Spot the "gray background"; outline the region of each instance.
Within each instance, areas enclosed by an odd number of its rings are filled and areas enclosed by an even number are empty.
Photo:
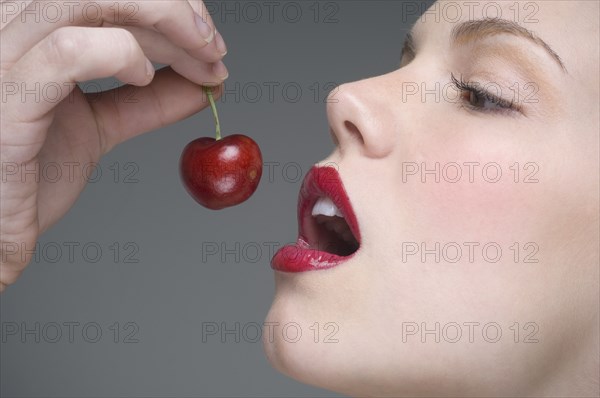
[[[210,2],[211,9],[220,9],[212,16],[226,40],[229,52],[225,60],[231,74],[225,86],[230,93],[217,102],[224,133],[244,133],[256,139],[272,169],[265,167],[261,183],[253,198],[239,206],[214,213],[196,204],[183,189],[178,176],[178,160],[183,146],[197,136],[213,136],[213,116],[207,111],[168,127],[141,136],[120,146],[102,160],[97,181],[89,184],[70,213],[40,238],[38,254],[16,284],[0,297],[2,332],[0,368],[1,396],[108,396],[243,396],[337,396],[330,392],[303,385],[273,370],[264,356],[261,342],[252,342],[255,328],[241,329],[252,323],[262,325],[274,292],[269,248],[296,240],[296,201],[301,179],[312,164],[328,155],[333,148],[328,132],[324,100],[330,83],[339,84],[393,71],[398,65],[404,36],[416,17],[403,15],[403,1],[279,1],[271,22],[263,2],[254,2],[264,13],[256,22],[256,7],[243,9],[245,1]],[[202,337],[202,323],[223,321],[228,328],[240,324],[240,342],[229,334],[223,344],[219,335]],[[290,18],[299,7],[303,14],[295,24],[283,17],[282,10],[287,3]],[[33,329],[38,322],[40,342],[36,342],[36,332],[20,335],[24,328]],[[278,83],[271,102],[265,82]],[[240,7],[237,15],[221,13],[225,2],[229,8]],[[66,322],[78,322],[70,342]],[[100,81],[104,87],[114,87],[115,81]],[[218,247],[218,253],[209,256],[206,249]],[[223,245],[233,251],[221,258]],[[20,329],[16,335],[6,333],[12,326]],[[61,327],[62,336],[56,337],[55,323]],[[303,89],[296,101],[294,86]],[[103,332],[96,343],[96,325]],[[69,256],[69,245],[75,245],[72,260]],[[318,22],[314,21],[316,7],[319,11]],[[256,87],[263,89],[259,99]]]

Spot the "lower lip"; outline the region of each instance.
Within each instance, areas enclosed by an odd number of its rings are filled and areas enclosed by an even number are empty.
[[[283,247],[276,253],[271,262],[271,265],[274,270],[294,273],[315,270],[331,268],[340,264],[350,259],[354,255],[344,257],[310,248],[308,244],[303,239],[299,238],[296,244]]]
[[[298,220],[299,224],[303,223],[303,219],[310,215],[310,211],[319,196],[335,196],[342,205],[337,207],[351,214],[344,214],[346,220],[351,226],[359,241],[357,222],[346,193],[336,170],[330,167],[318,168],[314,167],[307,175],[302,185],[298,207]],[[352,258],[356,253],[349,256],[341,256],[331,253],[321,251],[311,248],[301,233],[295,244],[284,246],[274,256],[271,262],[271,266],[274,270],[293,273],[326,269],[334,267]]]

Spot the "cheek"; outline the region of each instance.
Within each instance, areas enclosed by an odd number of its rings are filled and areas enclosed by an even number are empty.
[[[457,234],[472,238],[474,234],[480,236],[513,230],[522,218],[526,216],[528,195],[520,187],[509,180],[510,176],[506,175],[506,166],[501,163],[494,162],[492,167],[483,168],[472,164],[470,172],[464,166],[462,176],[459,181],[444,179],[443,172],[438,183],[428,177],[409,188],[414,201],[413,206],[418,207],[418,212],[424,225],[428,224],[438,232],[452,236]],[[490,165],[483,161],[473,161],[481,165]]]
[[[539,176],[539,167],[537,163],[526,160],[515,154],[515,149],[499,140],[496,142],[436,142],[422,143],[428,147],[425,155],[412,162],[402,161],[397,178],[401,183],[398,189],[405,198],[412,213],[417,215],[418,224],[413,227],[431,239],[490,239],[495,241],[526,237],[520,236],[532,227],[538,213],[543,212],[545,196],[535,181]]]

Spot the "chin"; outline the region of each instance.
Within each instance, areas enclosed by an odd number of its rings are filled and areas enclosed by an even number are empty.
[[[364,300],[353,292],[348,296],[348,289],[343,288],[343,281],[352,268],[367,265],[350,263],[326,271],[295,274],[276,272],[276,292],[274,300],[265,321],[265,325],[276,325],[272,337],[263,332],[263,346],[270,364],[279,372],[302,383],[350,396],[398,397],[403,396],[473,396],[494,395],[484,393],[481,385],[477,390],[478,394],[456,393],[457,380],[462,380],[460,367],[450,368],[435,359],[436,353],[411,350],[410,345],[398,344],[399,335],[391,332],[395,327],[393,322],[380,322],[383,315],[375,310],[362,314]],[[298,325],[284,333],[284,326],[292,324]],[[301,329],[302,336],[296,342],[297,328]]]
[[[337,268],[320,272],[292,273],[275,272],[276,292],[274,300],[265,321],[265,325],[273,325],[274,334],[263,333],[263,346],[269,362],[278,371],[298,381],[303,383],[349,395],[365,395],[367,391],[359,391],[352,381],[364,378],[367,373],[361,373],[359,367],[368,363],[355,355],[361,351],[357,344],[364,344],[364,335],[353,338],[354,331],[350,328],[357,323],[348,319],[349,315],[343,312],[343,305],[332,291],[331,280],[335,279]],[[353,349],[349,349],[351,345],[355,345]]]
[[[390,352],[409,347],[394,344],[395,336],[385,322],[380,322],[387,316],[384,310],[380,311],[373,305],[378,299],[368,287],[368,278],[363,271],[372,265],[358,252],[353,258],[335,267],[319,271],[295,273],[275,271],[276,290],[274,299],[264,325],[272,325],[274,334],[263,333],[263,346],[268,360],[276,370],[300,382],[350,396],[387,396],[391,397],[417,395],[416,388],[424,380],[418,380],[423,374],[414,376],[413,366],[416,358],[408,358],[414,354],[407,353],[407,363],[396,363],[404,354],[400,352]],[[407,389],[398,392],[397,382],[402,383]],[[433,371],[428,371],[428,383],[434,375]],[[301,337],[296,331],[301,330]]]

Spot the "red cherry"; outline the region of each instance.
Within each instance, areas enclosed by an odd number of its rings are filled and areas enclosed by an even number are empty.
[[[254,140],[244,135],[236,134],[227,136],[218,140],[208,137],[199,138],[187,144],[182,153],[180,161],[180,175],[187,191],[198,203],[210,209],[216,210],[236,205],[245,201],[254,193],[259,183],[262,173],[262,157],[259,147]]]
[[[215,121],[216,131],[215,138],[203,137],[190,142],[183,150],[180,160],[180,176],[187,191],[198,203],[210,209],[216,210],[236,205],[248,199],[255,191],[262,175],[262,156],[259,148],[255,141],[244,135],[232,135],[221,139],[220,124],[216,107],[210,87],[202,87],[209,101]]]

